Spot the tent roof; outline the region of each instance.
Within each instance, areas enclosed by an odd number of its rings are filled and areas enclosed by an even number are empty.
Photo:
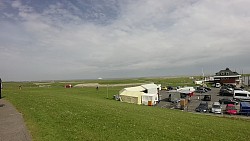
[[[135,86],[137,87],[133,87],[123,88],[127,91],[131,91],[140,92],[145,90],[146,89],[141,86]]]
[[[142,88],[148,89],[157,88],[159,87],[155,84],[145,84],[140,86],[144,87]]]

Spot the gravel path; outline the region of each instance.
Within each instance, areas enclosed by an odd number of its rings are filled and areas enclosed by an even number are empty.
[[[28,131],[26,127],[21,113],[18,112],[12,104],[7,101],[3,99],[0,99],[0,141],[32,141],[31,136]]]

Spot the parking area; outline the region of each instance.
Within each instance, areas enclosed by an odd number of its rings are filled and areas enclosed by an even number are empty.
[[[195,112],[195,108],[200,104],[204,96],[208,94],[211,95],[211,101],[207,101],[208,103],[209,108],[211,108],[213,102],[218,102],[220,98],[221,99],[224,98],[228,98],[232,99],[234,97],[230,96],[220,96],[219,93],[220,88],[211,88],[211,91],[209,91],[205,93],[195,93],[194,96],[191,97],[190,101],[187,105],[183,111],[191,112]],[[169,93],[165,90],[161,90],[160,93],[160,98],[161,100],[158,105],[159,107],[164,108],[174,109],[178,109],[180,108],[180,104],[178,103],[173,103],[168,101]],[[234,106],[236,107],[236,108],[239,113],[240,105],[240,104]],[[222,110],[225,110],[226,106],[225,104],[222,104]]]

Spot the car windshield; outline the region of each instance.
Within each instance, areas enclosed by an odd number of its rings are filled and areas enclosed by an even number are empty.
[[[203,107],[201,106],[206,106],[208,104],[204,103],[200,103],[199,107],[200,106]]]
[[[235,110],[237,109],[233,106],[229,106],[228,108],[227,106],[227,110]]]
[[[212,109],[213,108],[220,108],[220,105],[213,105]]]

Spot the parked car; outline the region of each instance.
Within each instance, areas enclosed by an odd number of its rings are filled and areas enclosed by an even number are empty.
[[[244,88],[245,87],[239,87],[241,88],[235,87],[234,90],[242,90],[243,92]]]
[[[168,85],[167,90],[173,90],[175,89],[171,86],[169,86]]]
[[[203,101],[199,104],[199,106],[194,110],[197,112],[204,112],[204,113],[209,111],[208,108],[208,103]]]
[[[219,103],[222,104],[231,104],[238,105],[239,102],[233,99],[225,98],[221,98],[223,99],[219,99]]]
[[[236,109],[234,104],[227,104],[226,108],[225,112],[226,110],[226,114],[235,115],[237,114],[237,109]]]
[[[203,87],[208,91],[211,91],[211,88],[207,87]]]
[[[167,87],[162,87],[161,90],[168,90]]]
[[[212,113],[216,113],[221,114],[222,112],[222,108],[220,103],[218,102],[214,102],[212,105],[211,111]]]
[[[223,86],[226,86],[231,88],[235,88],[236,86],[232,84],[223,84]]]
[[[221,84],[220,83],[216,83],[215,86],[216,88],[220,88],[221,86]]]
[[[220,89],[220,90],[219,94],[223,96],[232,96],[233,94],[233,88],[231,88],[227,86],[222,86]]]
[[[203,100],[204,101],[211,101],[211,95],[204,95]]]
[[[197,93],[206,93],[208,90],[203,87],[197,87],[195,91]]]

